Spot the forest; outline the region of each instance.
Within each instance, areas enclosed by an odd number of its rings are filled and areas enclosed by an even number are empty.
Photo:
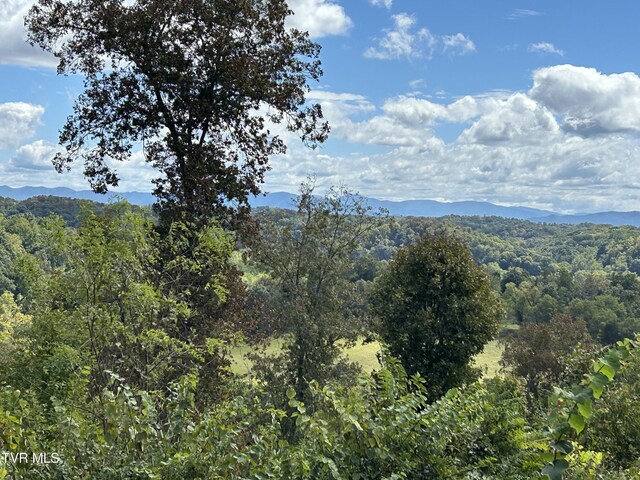
[[[367,208],[358,197],[339,187],[320,197],[306,183],[295,210],[260,209],[253,213],[254,234],[241,238],[212,223],[189,240],[189,226],[175,223],[165,236],[157,235],[157,215],[121,202],[96,208],[88,201],[31,201],[0,216],[0,363],[0,442],[7,457],[0,470],[3,478],[483,478],[487,479],[562,478],[636,478],[640,473],[639,455],[640,361],[634,336],[640,321],[640,281],[637,276],[638,228],[595,225],[547,225],[494,217],[392,218]],[[474,366],[473,358],[495,337],[504,350],[498,375],[485,375]],[[344,354],[348,346],[378,343],[376,369],[366,371]],[[29,211],[30,205],[81,211],[76,222],[64,222],[65,211],[43,217]],[[232,365],[238,348],[251,358],[251,370],[239,374]],[[28,451],[28,461],[17,456]]]

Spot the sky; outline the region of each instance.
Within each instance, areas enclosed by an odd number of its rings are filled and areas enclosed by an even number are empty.
[[[264,190],[295,192],[306,177],[313,174],[320,189],[341,183],[363,195],[387,200],[432,199],[444,201],[472,200],[549,209],[563,213],[640,210],[640,55],[636,52],[640,43],[640,2],[629,0],[608,3],[592,0],[448,0],[288,0],[294,14],[287,24],[307,31],[322,47],[323,78],[310,86],[309,101],[321,104],[332,131],[329,140],[315,151],[304,148],[293,136],[285,134],[289,153],[272,159]],[[50,161],[57,148],[57,135],[83,86],[80,78],[56,76],[54,59],[25,43],[22,19],[32,2],[28,0],[0,0],[0,186],[60,186],[89,189],[79,164],[70,173],[56,174]],[[118,165],[122,191],[150,191],[155,173],[144,162],[142,152],[135,152],[130,162]]]

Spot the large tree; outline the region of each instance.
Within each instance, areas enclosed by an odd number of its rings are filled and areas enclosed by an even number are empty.
[[[53,159],[57,170],[63,171],[76,161],[84,161],[84,172],[96,192],[105,192],[120,181],[114,164],[130,159],[133,150],[142,149],[147,162],[163,173],[154,182],[160,209],[170,220],[177,218],[196,219],[246,206],[249,194],[258,194],[270,156],[287,150],[283,140],[269,131],[269,124],[283,123],[311,146],[326,139],[328,130],[319,105],[306,105],[307,81],[320,78],[319,45],[309,40],[309,34],[285,27],[285,18],[291,13],[285,0],[38,0],[25,19],[29,41],[54,54],[59,59],[58,74],[83,74],[85,87],[60,133],[60,142],[66,148]]]
[[[430,397],[434,401],[451,388],[475,379],[478,373],[470,364],[473,357],[482,351],[485,344],[495,335],[502,311],[487,275],[475,262],[468,247],[460,239],[444,233],[425,235],[415,243],[400,250],[375,282],[371,300],[373,313],[379,318],[381,337],[392,355],[399,359],[409,374],[421,374],[425,379]]]

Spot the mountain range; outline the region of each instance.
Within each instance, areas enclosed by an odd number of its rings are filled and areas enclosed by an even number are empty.
[[[640,226],[640,211],[620,212],[613,211],[567,215],[560,214],[552,211],[525,207],[496,205],[488,202],[469,201],[453,202],[442,202],[431,200],[390,201],[364,197],[368,204],[375,209],[384,208],[393,216],[410,216],[439,217],[449,215],[472,216],[494,216],[527,220],[542,223],[557,223],[574,224],[585,223]],[[56,188],[27,186],[18,188],[0,186],[0,196],[20,200],[38,196],[51,196],[84,199],[104,203],[122,198],[135,205],[150,205],[155,200],[151,193],[139,192],[126,192],[104,195],[97,194],[89,190],[77,190],[61,187]],[[267,207],[292,209],[297,195],[285,192],[276,192],[252,198],[251,203],[252,207]]]

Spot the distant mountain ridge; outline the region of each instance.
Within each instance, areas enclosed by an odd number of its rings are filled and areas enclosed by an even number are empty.
[[[471,201],[451,202],[440,202],[432,200],[387,201],[364,197],[372,208],[386,208],[392,216],[440,217],[449,215],[472,216],[494,216],[527,220],[539,223],[550,223],[573,224],[585,223],[640,226],[640,212],[635,211],[625,212],[616,212],[612,211],[584,214],[564,215],[551,211],[525,207],[496,205],[488,202]],[[51,196],[90,200],[96,202],[104,203],[122,198],[135,205],[151,205],[155,198],[148,192],[123,192],[101,195],[89,190],[79,191],[63,187],[52,188],[46,187],[24,187],[16,188],[0,185],[0,196],[22,201],[37,196]],[[292,209],[297,195],[285,192],[275,192],[255,197],[251,201],[252,207],[266,207]]]
[[[439,217],[448,215],[479,216],[494,216],[523,219],[528,219],[550,215],[555,215],[555,212],[525,207],[508,207],[492,204],[488,202],[465,201],[457,202],[440,202],[432,200],[418,200],[396,201],[379,200],[374,198],[363,197],[372,208],[386,208],[392,216],[416,216]],[[291,208],[295,201],[296,195],[285,192],[277,192],[257,197],[250,203],[255,207]]]
[[[115,199],[122,198],[126,199],[129,203],[137,205],[149,205],[154,202],[154,198],[150,193],[140,192],[115,192],[104,195],[96,193],[90,190],[75,190],[64,187],[36,187],[28,186],[15,188],[6,186],[0,186],[0,197],[10,198],[21,201],[37,196],[50,196],[63,197],[88,200],[101,203],[107,203]]]

